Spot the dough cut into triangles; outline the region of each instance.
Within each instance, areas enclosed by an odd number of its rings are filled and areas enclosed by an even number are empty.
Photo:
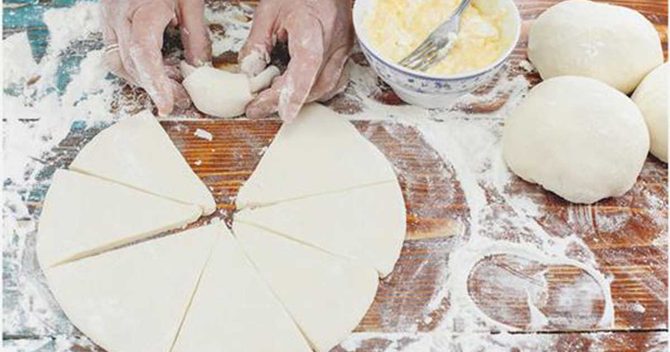
[[[102,131],[85,146],[71,164],[70,169],[107,179],[157,195],[185,203],[199,205],[205,214],[210,214],[215,210],[216,204],[209,190],[193,171],[157,120],[149,111],[145,110],[134,116],[129,117]]]
[[[112,251],[45,270],[49,287],[65,313],[72,323],[96,343],[108,351],[134,351],[169,352],[196,286],[219,230],[218,226],[206,226]]]
[[[310,347],[293,321],[267,285],[261,278],[235,239],[225,226],[221,224],[222,232],[207,264],[175,344],[173,352],[264,352],[275,351],[298,352],[311,352]]]
[[[260,228],[235,221],[233,232],[260,273],[270,286],[316,351],[327,352],[347,336],[358,324],[373,301],[378,284],[377,272],[371,267],[352,260],[342,258],[268,232]]]
[[[57,170],[45,199],[38,228],[36,253],[40,264],[44,269],[62,262],[75,259],[138,240],[172,229],[179,228],[198,219],[202,210],[197,206],[180,203],[102,179],[66,170]]]
[[[358,132],[354,126],[344,117],[319,104],[311,104],[304,107],[295,120],[282,126],[251,176],[237,194],[236,204],[238,209],[274,203],[287,200],[348,189],[396,180],[396,176],[390,164],[382,153]]]
[[[346,191],[303,198],[263,207],[245,209],[235,215],[235,220],[254,225],[314,246],[335,254],[359,260],[377,269],[381,276],[386,276],[391,272],[399,256],[406,231],[406,215],[403,197],[398,183],[394,181]]]

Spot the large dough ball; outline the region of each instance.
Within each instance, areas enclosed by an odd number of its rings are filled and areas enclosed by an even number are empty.
[[[649,71],[663,63],[663,54],[659,36],[653,25],[641,14],[628,8],[583,0],[568,0],[553,6],[540,15],[529,31],[528,56],[539,72],[543,79],[565,75],[587,76],[604,82],[627,94],[632,92]]]
[[[663,161],[667,163],[668,145],[668,92],[669,84],[670,64],[667,63],[660,66],[647,75],[638,87],[632,97],[635,103],[637,104],[643,115],[650,133],[651,145],[651,153]]]
[[[625,95],[601,82],[590,78],[574,76],[562,76],[545,81],[536,86],[506,120],[503,135],[503,155],[511,170],[525,180],[536,183],[570,201],[577,203],[592,203],[604,198],[622,195],[633,186],[646,158],[649,146],[649,136],[642,116],[636,105]]]

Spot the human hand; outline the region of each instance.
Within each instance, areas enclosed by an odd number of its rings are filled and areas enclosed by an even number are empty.
[[[186,106],[190,103],[188,95],[178,82],[179,70],[175,67],[167,65],[163,62],[161,50],[163,42],[163,33],[168,25],[179,26],[186,59],[191,65],[200,65],[211,60],[211,47],[204,19],[204,0],[102,0],[103,34],[107,49],[105,53],[105,62],[114,74],[145,89],[157,107],[159,114],[163,116],[171,113],[175,105]]]
[[[250,35],[239,54],[242,70],[250,74],[256,74],[269,62],[269,54],[277,40],[287,41],[291,59],[284,74],[275,79],[271,87],[261,93],[247,106],[246,113],[249,118],[263,117],[278,111],[281,118],[288,122],[295,118],[303,104],[308,102],[328,100],[345,88],[348,78],[343,70],[354,42],[351,0],[262,0],[256,10]]]

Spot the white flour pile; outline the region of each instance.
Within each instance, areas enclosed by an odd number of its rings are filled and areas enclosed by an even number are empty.
[[[441,278],[421,320],[407,322],[388,333],[354,333],[340,346],[343,351],[355,351],[375,343],[378,351],[508,351],[512,348],[540,350],[549,348],[560,337],[545,335],[519,335],[506,333],[518,329],[493,319],[479,308],[468,292],[467,282],[471,271],[481,259],[491,255],[506,254],[547,265],[564,265],[579,268],[590,277],[565,288],[560,296],[573,297],[578,294],[586,305],[574,306],[572,301],[558,302],[567,311],[574,309],[593,310],[596,301],[604,301],[605,308],[598,325],[604,328],[612,327],[614,310],[610,289],[610,279],[598,270],[593,254],[579,237],[568,231],[561,237],[552,236],[535,220],[542,215],[541,205],[528,196],[511,194],[509,188],[513,179],[502,159],[500,142],[502,123],[506,114],[528,90],[529,83],[521,75],[511,79],[504,72],[493,90],[481,96],[467,95],[458,100],[457,106],[493,101],[496,97],[510,95],[508,102],[491,114],[467,114],[459,110],[428,110],[406,105],[393,106],[381,104],[371,97],[378,93],[377,78],[368,67],[349,63],[352,81],[345,94],[347,99],[358,102],[363,110],[352,115],[352,119],[376,119],[415,127],[453,170],[464,193],[469,215],[468,230],[454,237],[453,248],[447,258],[442,258]],[[56,90],[60,70],[68,56],[63,53],[79,50],[81,41],[100,41],[97,4],[81,2],[72,8],[46,11],[44,18],[52,37],[47,52],[38,64],[33,61],[25,33],[15,34],[4,41],[5,50],[4,113],[5,119],[5,210],[3,259],[4,335],[12,339],[4,345],[11,351],[65,351],[76,345],[87,346],[91,343],[79,335],[66,319],[49,293],[34,257],[35,221],[27,209],[33,195],[28,192],[43,184],[41,172],[47,164],[48,152],[66,136],[75,121],[110,123],[117,118],[109,109],[120,86],[116,81],[107,79],[101,60],[101,49],[83,51],[85,57],[72,74],[72,80],[62,92]],[[213,34],[214,55],[239,49],[248,33],[252,9],[245,6],[218,5],[216,11],[208,9],[206,15],[210,23],[222,24],[224,30]],[[558,318],[548,317],[540,310],[548,289],[544,271],[535,277],[537,285],[522,288],[527,294],[531,320],[526,329],[541,330],[549,323],[556,323]],[[435,311],[443,309],[446,301],[450,301],[448,310],[430,331],[422,331],[418,326],[431,322]],[[614,229],[626,222],[626,218],[600,217],[599,221]],[[495,282],[501,286],[519,290],[519,282]],[[194,135],[205,140],[213,138],[208,131],[198,130]],[[650,199],[648,203],[663,209],[664,199]],[[574,207],[575,222],[580,221],[582,207]],[[511,240],[503,235],[511,232],[517,235]],[[526,70],[532,69],[527,62],[519,64]],[[394,124],[388,124],[387,130],[392,136]],[[502,306],[497,313],[504,316],[506,307]]]
[[[101,62],[101,40],[98,4],[82,2],[73,7],[48,11],[43,15],[50,32],[49,46],[44,57],[37,63],[32,56],[26,32],[14,34],[3,40],[4,54],[3,70],[7,73],[3,78],[4,154],[4,201],[3,294],[4,327],[5,349],[21,351],[67,351],[74,344],[85,346],[91,342],[77,337],[77,333],[62,313],[48,291],[34,255],[36,221],[27,208],[35,194],[30,194],[44,182],[42,172],[51,161],[48,152],[64,139],[72,127],[112,121],[116,118],[110,112],[110,104],[120,85],[104,78],[108,75]],[[70,82],[63,90],[59,90],[59,79],[70,76]],[[72,68],[71,59],[83,56],[80,63]]]

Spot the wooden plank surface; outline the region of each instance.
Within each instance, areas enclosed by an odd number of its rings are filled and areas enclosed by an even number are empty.
[[[550,323],[535,342],[547,341],[557,351],[659,351],[667,349],[667,239],[667,166],[650,156],[634,189],[622,197],[587,206],[572,205],[538,187],[515,178],[507,192],[528,194],[540,206],[535,220],[549,234],[560,237],[574,234],[584,241],[593,253],[599,270],[612,278],[612,294],[616,311],[614,328],[601,332],[596,323],[602,313],[604,298],[585,297],[577,288],[596,284],[586,273],[570,266],[549,266],[511,256],[492,256],[475,266],[468,283],[470,292],[480,309],[496,320],[524,329],[530,320],[525,292],[509,289],[508,281],[531,286],[541,271],[547,281],[549,289],[539,308],[549,317]],[[450,253],[467,235],[470,228],[468,207],[453,166],[442,160],[414,128],[385,122],[357,122],[356,127],[384,153],[394,165],[407,204],[408,236],[394,273],[382,282],[374,303],[356,331],[402,333],[411,325],[421,332],[430,332],[441,323],[450,306],[447,300],[426,319],[427,308],[445,274],[444,269]],[[236,192],[253,170],[280,125],[277,119],[259,120],[202,120],[164,121],[163,125],[198,175],[212,188],[218,203],[218,215],[230,221]],[[100,128],[76,130],[56,148],[43,173],[44,182],[34,189],[31,205],[33,211],[39,212],[42,196],[54,168],[66,166],[76,153]],[[524,34],[506,69],[510,75],[524,74],[531,82],[539,82],[537,74],[519,69],[518,62],[527,58],[525,48],[527,31],[534,18],[557,0],[517,0],[524,20]],[[653,22],[667,46],[667,1],[616,0],[611,2],[637,9]],[[149,104],[143,92],[126,87],[113,109],[136,110]],[[491,112],[501,107],[507,97],[503,95],[498,98],[455,108],[467,112]],[[374,98],[386,104],[401,104],[389,88],[381,84]],[[497,229],[491,229],[491,237],[513,240],[524,240],[515,229]],[[356,102],[339,97],[329,103],[332,107],[343,112],[359,109]],[[370,338],[359,351],[383,351],[389,342]],[[490,200],[497,214],[504,215],[510,210],[493,193]],[[209,131],[215,137],[211,142],[192,135],[197,127]],[[524,344],[524,333],[513,338],[519,351],[536,350]],[[218,59],[223,63],[235,57],[229,53]],[[196,118],[203,116],[192,110],[183,115]],[[493,82],[478,92],[484,95],[494,86]],[[567,295],[574,298],[568,302],[564,301]],[[353,60],[364,60],[359,54]]]
[[[357,330],[399,332],[410,322],[421,321],[426,308],[439,284],[445,262],[454,245],[469,227],[467,205],[453,170],[426,144],[412,127],[397,125],[392,127],[386,122],[357,122],[356,126],[392,161],[400,182],[408,211],[408,234],[396,270],[382,283],[375,302]],[[660,199],[667,199],[667,173],[665,165],[650,157],[639,180],[633,189],[622,198],[607,200],[591,206],[574,206],[536,186],[514,179],[512,192],[529,194],[546,209],[538,220],[551,235],[561,236],[567,231],[578,234],[596,255],[600,270],[613,276],[612,292],[616,309],[615,330],[664,328],[667,317],[667,258],[664,246],[653,243],[667,231],[667,224],[653,225],[657,219],[667,217],[667,206],[661,212],[645,210],[645,193],[653,193]],[[195,171],[211,189],[217,201],[219,211],[213,216],[222,216],[230,223],[236,193],[255,167],[281,124],[276,120],[202,120],[198,121],[163,121],[162,125]],[[470,284],[471,293],[483,310],[499,321],[522,328],[527,325],[529,318],[525,292],[510,292],[489,282],[490,276],[505,275],[530,282],[534,272],[547,269],[537,263],[521,262],[516,258],[493,258],[484,261],[473,274]],[[598,330],[595,326],[602,313],[602,302],[580,315],[576,307],[590,305],[591,298],[582,302],[577,291],[568,293],[576,296],[570,306],[556,304],[561,290],[580,280],[590,280],[589,276],[574,267],[550,267],[548,273],[550,293],[545,306],[540,307],[554,321],[546,331],[582,330]],[[64,141],[51,161],[52,165],[66,166],[76,153],[99,129],[77,131]],[[593,219],[618,221],[619,213],[632,214],[621,227],[611,230],[602,229]],[[198,127],[213,134],[212,142],[196,137],[194,132]],[[430,324],[420,325],[420,330],[428,331],[441,321],[437,313]],[[590,221],[573,216],[585,211],[594,213]],[[502,238],[515,240],[513,233],[501,233]]]
[[[643,351],[658,352],[667,352],[667,337],[665,332],[618,332],[616,333],[575,333],[532,335],[520,334],[506,335],[475,334],[464,337],[462,341],[443,345],[445,349],[440,351],[488,351],[484,348],[495,346],[495,351],[526,352],[564,351],[569,352],[639,352]],[[68,352],[105,352],[101,349],[91,345],[78,335],[67,345],[51,337],[46,337],[39,339],[18,339],[6,341],[4,347],[11,351],[63,351],[64,346]],[[397,342],[379,338],[371,338],[360,345],[358,352],[413,351],[407,347],[416,340],[410,338],[402,339]],[[352,350],[336,347],[330,352],[344,352]]]

